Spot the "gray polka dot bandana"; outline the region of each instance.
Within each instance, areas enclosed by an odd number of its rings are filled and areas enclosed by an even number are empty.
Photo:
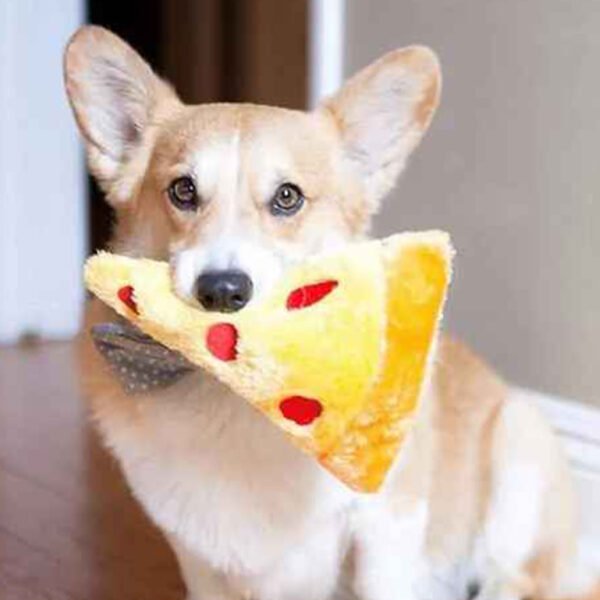
[[[169,349],[135,327],[125,322],[102,323],[92,327],[91,334],[96,347],[108,363],[127,394],[143,393],[167,387],[179,381],[182,377],[196,369],[187,359],[177,352]]]

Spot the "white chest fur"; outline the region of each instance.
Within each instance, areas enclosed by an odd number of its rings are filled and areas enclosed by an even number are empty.
[[[242,575],[262,572],[322,524],[334,518],[353,502],[355,495],[295,448],[261,415],[214,380],[205,376],[194,375],[160,394],[138,398],[137,415],[134,423],[100,422],[107,440],[119,458],[134,492],[153,520],[166,532],[174,536],[217,569]]]

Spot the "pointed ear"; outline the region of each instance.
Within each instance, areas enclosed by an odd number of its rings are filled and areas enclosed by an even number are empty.
[[[73,35],[65,51],[64,68],[66,90],[80,130],[85,140],[90,169],[115,205],[125,201],[131,190],[124,179],[131,179],[131,174],[127,174],[129,163],[140,160],[139,154],[144,145],[148,146],[148,134],[151,127],[168,109],[180,104],[177,97],[168,85],[155,75],[146,62],[127,44],[109,31],[97,26],[84,26]]]
[[[392,188],[407,159],[427,129],[438,105],[441,87],[441,76],[439,63],[435,54],[429,48],[414,46],[390,52],[351,78],[335,96],[325,102],[319,110],[332,118],[340,133],[345,156],[352,169],[361,179],[370,200],[375,203]]]

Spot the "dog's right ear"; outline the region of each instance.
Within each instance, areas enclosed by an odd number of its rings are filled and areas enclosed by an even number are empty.
[[[181,104],[171,88],[157,76],[136,51],[118,37],[107,30],[97,26],[84,26],[73,35],[65,50],[64,69],[66,90],[80,130],[85,139],[90,170],[95,175],[111,203],[117,205],[125,203],[132,195],[144,162],[148,160],[151,146],[150,133],[151,125],[159,121],[161,116]],[[137,165],[136,170],[130,167],[133,162]]]

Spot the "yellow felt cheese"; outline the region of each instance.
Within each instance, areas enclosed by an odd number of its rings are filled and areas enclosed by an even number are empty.
[[[404,440],[418,403],[451,274],[452,248],[445,232],[403,233],[386,239],[355,244],[338,253],[311,259],[290,269],[269,294],[236,313],[224,314],[204,311],[180,299],[173,291],[167,263],[101,253],[89,259],[84,273],[88,288],[97,296],[158,341],[184,355],[190,361],[215,375],[281,427],[296,445],[317,458],[322,465],[355,490],[370,492],[379,489]]]

